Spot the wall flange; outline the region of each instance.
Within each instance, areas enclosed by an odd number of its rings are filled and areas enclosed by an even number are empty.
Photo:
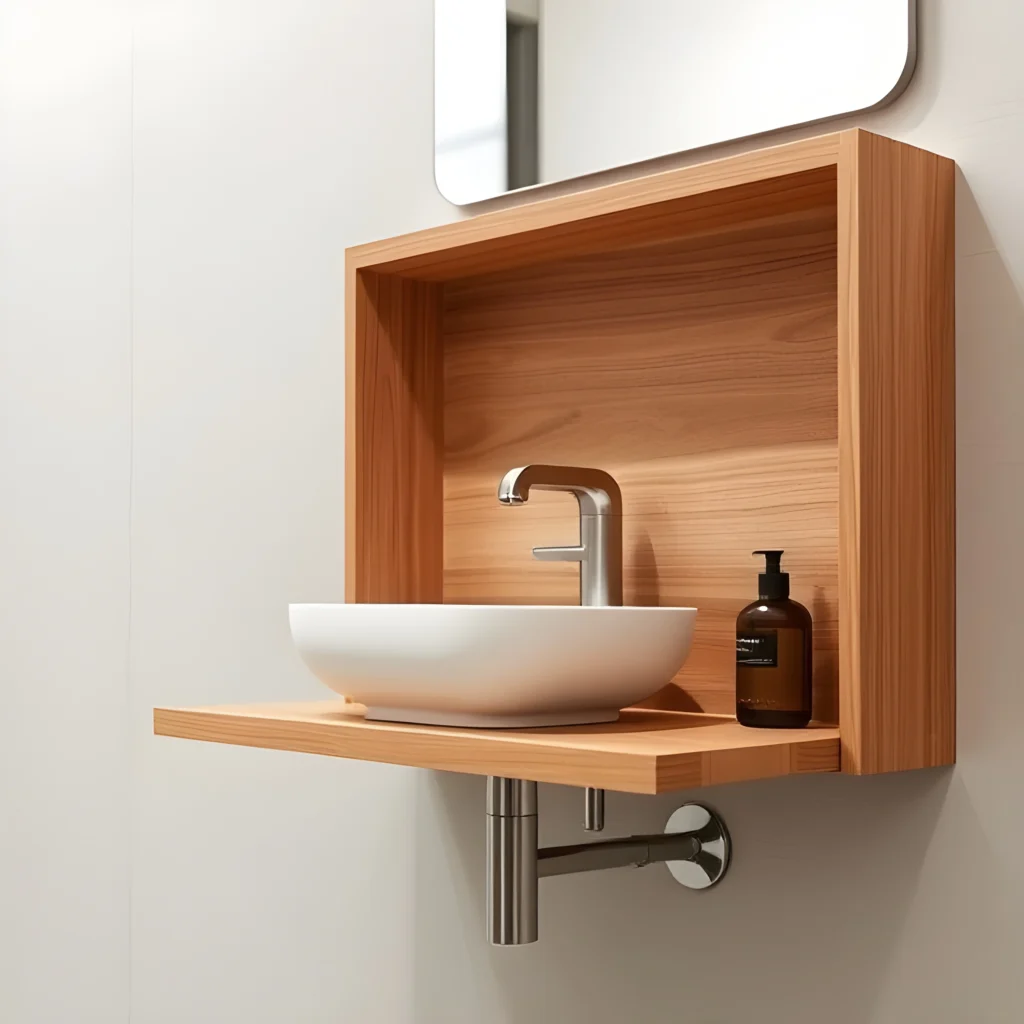
[[[731,841],[724,822],[713,810],[700,803],[687,803],[676,809],[669,818],[665,830],[666,834],[677,835],[687,835],[699,844],[699,848],[692,858],[665,861],[666,865],[677,882],[691,889],[707,889],[717,884],[725,875],[729,867],[731,855]]]

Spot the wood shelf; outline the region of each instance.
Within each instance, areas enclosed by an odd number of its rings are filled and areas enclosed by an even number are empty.
[[[856,128],[512,208],[346,251],[345,599],[350,602],[560,604],[579,600],[574,567],[532,562],[530,546],[566,543],[579,518],[570,500],[542,494],[515,512],[497,506],[494,488],[507,469],[532,462],[599,466],[613,474],[622,488],[625,604],[698,607],[693,651],[671,686],[613,726],[502,732],[366,723],[354,706],[330,703],[156,711],[158,734],[644,793],[809,771],[867,774],[951,764],[955,758],[954,162]],[[734,618],[753,595],[757,572],[749,551],[784,547],[795,596],[814,617],[814,716],[839,727],[793,732],[744,730],[733,719]]]
[[[753,548],[784,548],[795,595],[814,615],[815,718],[840,724],[843,772],[867,774],[950,764],[955,756],[954,163],[943,157],[856,128],[543,201],[348,250],[346,265],[346,601],[564,604],[576,600],[572,567],[531,563],[530,546],[565,542],[576,511],[556,494],[539,497],[514,514],[497,506],[493,490],[504,471],[529,462],[593,465],[612,472],[622,487],[625,603],[698,607],[692,654],[658,706],[719,715],[733,711],[734,620],[754,587]]]
[[[650,794],[730,782],[839,770],[839,730],[825,727],[796,730],[751,730],[726,717],[650,710],[626,709],[618,723],[564,728],[489,730],[436,727],[365,721],[362,706],[333,700],[324,702],[155,710],[153,727],[158,735],[246,746],[325,755],[472,774],[505,776],[540,782]]]

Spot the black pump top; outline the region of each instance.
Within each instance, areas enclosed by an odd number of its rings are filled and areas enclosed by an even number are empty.
[[[789,574],[781,571],[781,558],[784,552],[780,550],[757,550],[751,554],[765,556],[766,562],[766,571],[758,575],[759,599],[764,600],[775,600],[788,599],[790,592],[790,585]]]

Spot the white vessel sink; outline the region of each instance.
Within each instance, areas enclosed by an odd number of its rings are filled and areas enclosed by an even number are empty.
[[[500,728],[578,724],[615,721],[621,709],[647,698],[671,681],[690,651],[696,614],[695,608],[386,604],[295,604],[290,607],[291,632],[298,651],[312,672],[333,690],[367,706],[367,718],[425,724]]]

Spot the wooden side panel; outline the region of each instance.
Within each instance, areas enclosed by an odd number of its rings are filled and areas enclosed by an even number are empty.
[[[954,166],[950,160],[857,130],[843,133],[839,170],[840,585],[842,617],[840,649],[842,764],[845,772],[862,774],[948,764],[955,759]]]
[[[347,284],[346,423],[346,600],[352,602],[435,602],[441,599],[442,561],[442,411],[441,286],[359,271],[349,266]]]
[[[835,206],[829,205],[784,221],[453,283],[445,287],[445,600],[450,602],[571,603],[578,599],[576,565],[534,562],[531,546],[576,542],[577,508],[569,496],[535,493],[523,508],[505,508],[496,501],[496,483],[507,469],[532,461],[598,466],[613,473],[623,490],[625,603],[698,606],[695,648],[673,687],[660,694],[656,706],[729,714],[734,712],[735,617],[755,597],[758,567],[753,548],[784,547],[796,597],[811,609],[815,619],[816,718],[836,721],[838,508]]]

